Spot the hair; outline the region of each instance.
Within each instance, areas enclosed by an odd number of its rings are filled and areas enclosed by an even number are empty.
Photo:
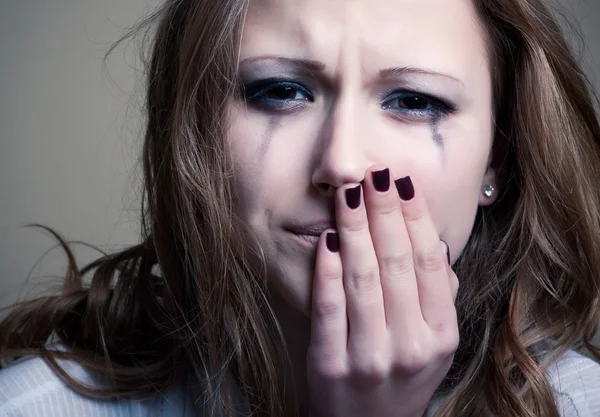
[[[281,417],[297,414],[293,388],[285,385],[290,367],[282,334],[268,301],[263,258],[249,248],[248,235],[232,207],[231,164],[223,142],[225,103],[237,89],[237,61],[248,0],[170,0],[133,28],[121,41],[145,33],[143,40],[151,46],[145,74],[147,123],[142,157],[145,183],[142,210],[142,244],[102,257],[80,269],[66,241],[54,232],[69,259],[63,293],[14,304],[0,326],[0,359],[33,354],[41,356],[71,388],[85,395],[104,398],[114,396],[149,397],[166,391],[192,374],[205,392],[210,409],[235,412],[229,378],[239,386],[253,416]],[[448,396],[435,416],[559,416],[546,370],[569,349],[585,349],[600,362],[600,351],[591,341],[600,318],[600,127],[590,87],[549,8],[540,0],[473,0],[485,30],[493,82],[495,121],[493,163],[503,179],[499,200],[491,206],[479,208],[470,239],[454,268],[461,281],[456,303],[461,339],[452,368],[438,390]],[[67,375],[56,359],[72,359],[108,382],[104,386],[87,386]],[[66,349],[48,349],[47,342],[55,336]],[[89,286],[82,283],[86,275],[91,275]],[[258,267],[250,260],[259,257]]]

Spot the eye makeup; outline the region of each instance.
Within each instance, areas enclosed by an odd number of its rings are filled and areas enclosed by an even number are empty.
[[[264,111],[285,111],[296,110],[305,106],[307,102],[314,102],[314,97],[310,90],[298,81],[294,79],[280,77],[274,77],[272,78],[260,79],[241,85],[242,96],[248,104]]]
[[[430,127],[433,141],[440,146],[443,146],[444,141],[443,137],[439,131],[439,124],[440,118],[436,118],[431,120],[429,125]]]
[[[387,94],[381,101],[381,105],[382,109],[389,111],[391,115],[401,120],[417,122],[422,121],[436,121],[451,114],[457,112],[458,108],[453,102],[425,93],[404,89],[398,89]]]
[[[315,79],[307,80],[303,77],[296,74],[267,76],[262,77],[255,73],[247,82],[243,82],[239,87],[240,97],[249,107],[273,116],[280,116],[291,115],[304,109],[315,101],[315,90],[319,95],[320,87],[315,84]],[[459,108],[455,102],[445,97],[419,89],[395,85],[375,94],[375,98],[379,101],[380,108],[388,115],[401,123],[427,124],[430,128],[432,140],[439,146],[443,146],[445,140],[439,130],[439,122],[458,112]],[[435,89],[431,86],[427,91]]]

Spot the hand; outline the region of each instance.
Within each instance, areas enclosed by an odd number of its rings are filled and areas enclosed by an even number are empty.
[[[450,267],[448,247],[440,240],[429,216],[425,201],[408,177],[397,181],[398,192],[387,171],[380,168],[375,181],[373,168],[367,171],[364,184],[347,184],[337,190],[335,198],[337,233],[333,230],[325,231],[319,240],[312,298],[311,339],[307,355],[307,376],[311,417],[385,417],[422,416],[434,392],[449,370],[459,342],[459,334],[454,303],[458,287],[458,279]]]

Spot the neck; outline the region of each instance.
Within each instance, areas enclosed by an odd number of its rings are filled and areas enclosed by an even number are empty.
[[[296,402],[300,417],[308,416],[308,394],[306,372],[306,359],[307,351],[310,340],[310,319],[305,315],[292,307],[278,296],[273,294],[271,298],[271,305],[278,320],[287,343],[287,347],[292,369],[292,374],[285,382],[286,386],[293,386],[295,390]],[[291,389],[288,396],[295,395]]]

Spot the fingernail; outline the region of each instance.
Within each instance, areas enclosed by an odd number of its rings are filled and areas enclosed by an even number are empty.
[[[389,169],[388,168],[381,170],[372,172],[373,183],[376,190],[380,192],[385,192],[389,190],[390,184],[390,180]]]
[[[328,232],[326,236],[326,246],[329,251],[333,253],[337,253],[339,250],[339,238],[337,233],[335,232]]]
[[[396,180],[395,183],[399,195],[402,200],[407,201],[411,200],[414,196],[414,188],[410,176],[407,176]]]
[[[445,248],[447,259],[448,264],[451,265],[450,250],[448,244],[443,240],[440,241],[443,242],[445,246]]]
[[[359,185],[353,188],[346,189],[345,193],[346,201],[347,204],[350,209],[355,209],[359,207],[361,199],[361,186]]]

